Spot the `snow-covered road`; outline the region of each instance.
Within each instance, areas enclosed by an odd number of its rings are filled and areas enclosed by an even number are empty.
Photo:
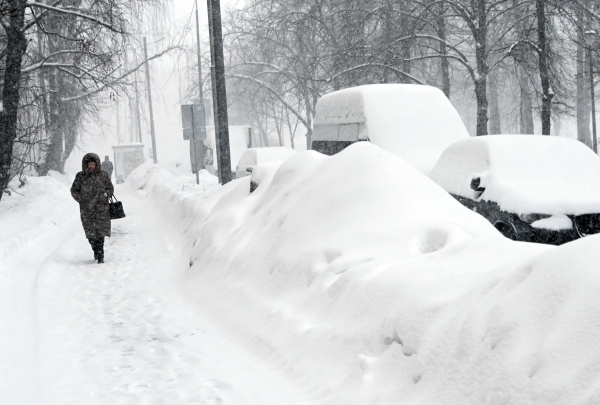
[[[19,264],[21,271],[13,271],[12,290],[4,313],[2,331],[3,346],[0,350],[0,404],[25,404],[289,404],[302,403],[302,392],[278,370],[238,343],[204,317],[201,308],[179,298],[176,274],[189,266],[182,237],[151,203],[124,187],[117,187],[117,194],[126,202],[127,218],[113,222],[113,237],[106,240],[106,264],[98,265],[92,259],[92,251],[72,210],[63,209],[54,220],[60,224],[52,240],[31,248]]]

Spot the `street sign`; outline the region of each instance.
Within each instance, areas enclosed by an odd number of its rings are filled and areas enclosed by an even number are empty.
[[[191,105],[181,105],[181,109],[183,133],[184,140],[190,140],[194,138],[194,134],[196,140],[206,139],[206,127],[204,105],[202,104],[193,104]]]

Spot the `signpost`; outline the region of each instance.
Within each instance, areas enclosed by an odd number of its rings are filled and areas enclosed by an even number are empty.
[[[181,105],[181,110],[183,133],[184,140],[190,140],[193,146],[197,142],[206,139],[206,128],[204,104],[192,104],[190,105]],[[192,147],[193,152],[194,164],[196,175],[196,181],[199,185],[199,168],[200,170],[199,159],[204,158],[201,156],[197,156],[197,148]]]

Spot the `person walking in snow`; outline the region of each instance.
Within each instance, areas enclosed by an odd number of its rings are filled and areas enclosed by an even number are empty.
[[[109,156],[105,156],[105,160],[103,161],[101,166],[102,170],[108,173],[109,179],[113,178],[112,177],[113,167],[113,163],[109,160]]]
[[[80,205],[80,216],[86,237],[91,245],[94,252],[94,258],[99,263],[104,263],[104,237],[111,237],[111,224],[109,210],[109,197],[114,193],[114,187],[108,174],[106,171],[101,170],[99,156],[93,153],[88,153],[83,157],[82,164],[82,171],[77,174],[70,191],[73,197]]]

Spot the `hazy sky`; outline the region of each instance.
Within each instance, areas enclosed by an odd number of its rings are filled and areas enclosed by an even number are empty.
[[[160,162],[169,162],[186,163],[189,158],[189,142],[183,140],[180,118],[180,104],[193,101],[185,98],[186,80],[184,72],[187,58],[183,52],[172,52],[172,53],[150,63],[153,105],[158,157]],[[81,169],[81,157],[86,153],[95,152],[102,157],[108,155],[113,160],[113,146],[120,142],[127,142],[131,137],[131,112],[128,107],[128,101],[120,96],[118,104],[106,94],[106,107],[97,114],[104,123],[92,122],[87,123],[79,147],[73,152],[66,165],[66,171],[73,174]],[[165,32],[156,34],[157,37],[171,37],[180,38],[184,28],[189,25],[191,30],[183,39],[188,46],[195,44],[195,27],[194,0],[173,0],[172,14],[168,18],[170,22]],[[151,145],[147,98],[142,97],[140,101],[144,111],[142,139],[146,156]],[[199,0],[201,38],[207,42],[208,34],[208,24],[205,1]],[[221,0],[222,9],[242,4],[239,0]],[[158,51],[158,45],[149,37],[149,54]],[[145,71],[141,71],[137,80],[144,80],[141,85],[145,86]],[[188,55],[189,63],[195,63],[195,55]],[[202,52],[208,52],[207,48]]]

